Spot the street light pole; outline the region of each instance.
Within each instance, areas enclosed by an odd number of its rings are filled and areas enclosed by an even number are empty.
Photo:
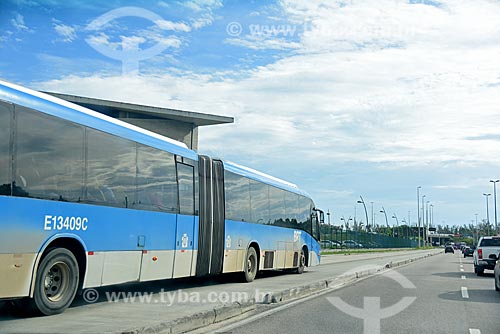
[[[475,221],[477,233],[477,237],[476,246],[479,240],[479,235],[478,220],[478,215],[476,212],[475,217]]]
[[[380,213],[384,213],[385,216],[386,226],[389,228],[388,220],[386,212],[383,206],[381,211],[380,209]]]
[[[499,182],[500,182],[500,180],[490,180],[490,182],[492,182],[494,186],[494,205],[495,223],[495,234],[499,233],[498,232],[497,214],[496,199],[496,183]]]
[[[399,233],[400,235],[399,230],[399,224],[398,219],[395,213],[394,213],[392,217],[393,218],[395,218],[398,229],[398,239],[399,237]],[[393,228],[393,238],[394,236],[394,226]]]
[[[422,222],[422,233],[423,245],[426,246],[426,238],[425,221],[425,199],[426,195],[423,195],[422,198],[422,214],[421,218]]]
[[[426,201],[426,209],[425,213],[426,231],[426,243],[429,244],[429,210],[429,205],[430,201]]]
[[[406,220],[407,219],[402,219],[402,227],[405,226],[406,226],[406,238],[408,238],[408,226]],[[405,237],[404,228],[402,231],[403,238]]]
[[[411,231],[411,235],[413,238],[413,231],[411,229],[411,212],[409,209],[408,214],[408,225],[407,225],[409,229],[408,228],[408,233],[409,235]]]
[[[419,186],[417,188],[417,213],[418,219],[417,217],[418,223],[418,248],[422,247],[421,246],[420,231],[420,225],[421,223],[420,218],[421,220],[420,213],[420,206],[419,201],[420,199],[419,190],[423,187]]]
[[[434,227],[433,222],[434,217],[433,214],[433,209],[434,205],[432,204],[429,205],[430,209],[430,226],[433,227]]]
[[[374,226],[375,228],[374,213],[373,206],[374,202],[373,201],[369,202],[371,203],[371,216],[372,220],[371,225],[371,229],[373,232]]]
[[[488,201],[488,197],[492,195],[489,193],[483,193],[484,197],[485,195],[486,203],[486,220],[489,227],[490,222],[489,217],[489,210]]]
[[[366,219],[366,223],[367,225],[369,224],[367,212],[366,206],[364,201],[361,195],[360,198],[362,200],[358,200],[357,203],[362,203],[364,207]]]
[[[330,221],[330,215],[329,208],[327,211],[328,225],[330,232],[330,239],[328,240],[332,240],[333,238],[333,234],[332,227]]]

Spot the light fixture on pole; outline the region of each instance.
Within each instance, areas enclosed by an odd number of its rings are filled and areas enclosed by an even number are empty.
[[[350,216],[346,221],[344,217],[339,218],[341,219],[340,220],[344,221],[344,225],[346,228],[347,231],[349,228],[349,222],[352,221],[352,217]]]

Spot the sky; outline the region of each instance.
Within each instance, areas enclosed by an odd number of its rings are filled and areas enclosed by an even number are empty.
[[[486,218],[486,193],[494,193],[492,179],[500,178],[500,0],[334,0],[228,1],[216,0],[152,1],[0,0],[0,78],[35,89],[235,117],[234,124],[201,127],[199,134],[199,152],[239,163],[294,183],[310,194],[319,208],[330,212],[330,224],[339,225],[350,216],[365,221],[363,205],[356,202],[363,196],[371,222],[372,204],[376,224],[385,224],[382,208],[387,212],[390,225],[404,220],[414,225],[417,220],[417,186],[433,208],[433,225],[462,225]],[[489,196],[490,221],[494,224],[494,200]]]

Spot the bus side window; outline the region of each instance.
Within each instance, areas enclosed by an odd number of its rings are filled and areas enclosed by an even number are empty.
[[[136,144],[132,141],[92,129],[87,129],[87,188],[86,201],[99,204],[117,207],[128,207],[135,201],[136,185]]]
[[[11,117],[11,113],[12,105],[10,105],[0,102],[0,195],[11,195],[11,177],[10,173],[11,161],[10,151]]]
[[[177,184],[176,180],[174,156],[170,153],[153,148],[138,144],[137,155],[137,201],[134,205],[134,208],[143,210],[162,211],[172,213],[178,213],[177,202]]]
[[[194,167],[181,163],[177,163],[178,186],[179,192],[179,198],[180,214],[193,215],[195,207],[194,206],[195,203],[194,198]]]

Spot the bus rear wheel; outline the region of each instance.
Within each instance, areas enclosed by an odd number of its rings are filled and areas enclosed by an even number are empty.
[[[246,254],[244,272],[244,280],[247,282],[251,282],[255,279],[257,272],[258,263],[258,259],[256,250],[252,247],[249,247]]]
[[[295,270],[295,271],[297,274],[301,274],[304,272],[306,263],[306,259],[304,250],[303,248],[300,252],[298,262],[298,266]]]
[[[49,251],[42,260],[38,268],[35,283],[34,297],[31,301],[34,310],[45,315],[52,315],[61,313],[70,306],[77,292],[79,281],[79,268],[78,263],[73,253],[64,248],[56,248]]]

